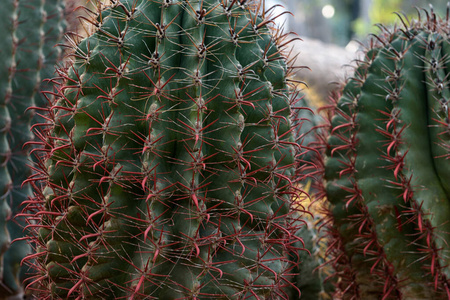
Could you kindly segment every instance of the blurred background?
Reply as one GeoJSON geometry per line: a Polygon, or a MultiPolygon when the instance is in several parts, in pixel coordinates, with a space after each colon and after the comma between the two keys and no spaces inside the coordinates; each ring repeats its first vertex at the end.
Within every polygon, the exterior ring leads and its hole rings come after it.
{"type": "Polygon", "coordinates": [[[284,24],[285,30],[290,31],[294,31],[302,37],[307,37],[317,39],[327,43],[331,43],[346,47],[352,39],[362,40],[369,33],[376,32],[375,23],[391,24],[398,21],[398,17],[393,12],[403,12],[409,17],[417,17],[417,11],[414,7],[423,8],[429,8],[430,3],[440,15],[444,16],[447,4],[445,0],[266,0],[268,7],[278,4],[277,12],[281,12],[287,10],[293,13],[295,17],[285,14],[279,22],[284,24]]]}
{"type": "MultiPolygon", "coordinates": [[[[378,33],[379,29],[375,24],[380,23],[387,27],[400,23],[399,18],[394,12],[401,12],[409,19],[417,19],[419,8],[429,9],[430,4],[442,19],[446,17],[447,1],[443,0],[266,0],[266,9],[272,7],[272,14],[277,17],[276,22],[285,33],[292,32],[296,33],[304,41],[294,41],[292,54],[298,55],[295,64],[308,66],[310,70],[301,69],[294,75],[300,80],[306,82],[310,89],[304,89],[310,99],[319,105],[324,104],[331,90],[335,89],[334,82],[340,82],[352,75],[354,63],[362,52],[358,51],[368,40],[368,33],[378,33]],[[282,13],[289,11],[293,14],[282,13]]],[[[426,17],[422,10],[421,16],[426,17]]]]}

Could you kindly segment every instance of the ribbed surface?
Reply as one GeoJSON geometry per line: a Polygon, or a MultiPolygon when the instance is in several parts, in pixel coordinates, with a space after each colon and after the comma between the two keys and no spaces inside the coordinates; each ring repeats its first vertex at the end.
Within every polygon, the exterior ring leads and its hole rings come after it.
{"type": "Polygon", "coordinates": [[[450,196],[448,192],[450,141],[448,104],[450,100],[446,81],[450,70],[446,64],[448,37],[448,20],[438,20],[431,11],[425,20],[412,22],[408,27],[398,28],[393,33],[385,31],[372,43],[364,61],[360,62],[355,77],[349,80],[330,112],[330,134],[326,143],[325,174],[325,191],[330,204],[329,229],[333,236],[330,248],[337,269],[346,271],[353,279],[342,285],[340,290],[345,290],[344,298],[372,299],[434,299],[449,296],[448,282],[450,270],[448,264],[450,232],[450,196]]]}
{"type": "MultiPolygon", "coordinates": [[[[34,139],[30,129],[33,113],[29,108],[34,106],[34,99],[40,96],[40,84],[41,80],[51,75],[55,59],[50,58],[49,48],[53,48],[55,52],[60,51],[53,47],[57,40],[49,37],[44,30],[45,24],[51,17],[51,12],[62,5],[61,1],[42,0],[18,1],[7,1],[2,3],[1,22],[4,22],[0,34],[2,38],[1,50],[2,60],[0,67],[0,96],[3,106],[1,115],[2,121],[2,153],[3,177],[1,181],[3,194],[2,201],[10,207],[10,214],[9,219],[6,223],[8,233],[0,233],[1,238],[8,238],[12,240],[24,237],[25,218],[16,216],[23,210],[22,203],[32,194],[30,184],[21,185],[31,175],[29,147],[24,147],[25,143],[34,139]]],[[[21,283],[30,274],[27,267],[20,267],[21,260],[32,251],[26,240],[13,242],[3,257],[3,269],[0,273],[3,285],[8,291],[0,292],[5,295],[18,293],[21,289],[21,283]]],[[[52,25],[53,30],[58,31],[62,20],[62,14],[52,25]]],[[[1,223],[6,224],[4,215],[9,209],[3,208],[1,212],[1,223]]],[[[60,32],[57,39],[61,38],[60,32]]]]}
{"type": "Polygon", "coordinates": [[[39,210],[40,223],[37,227],[38,259],[35,266],[41,273],[37,294],[43,297],[63,297],[93,299],[120,297],[155,299],[204,299],[287,298],[282,289],[290,285],[285,279],[295,262],[288,261],[289,253],[299,251],[293,245],[299,225],[290,201],[296,194],[293,184],[297,146],[290,125],[291,99],[286,78],[288,70],[277,46],[281,40],[271,37],[265,24],[268,20],[255,15],[251,7],[235,1],[128,1],[115,2],[97,17],[98,31],[78,44],[74,54],[75,62],[63,75],[67,81],[57,88],[59,95],[47,113],[52,125],[42,130],[42,140],[40,174],[46,178],[28,208],[39,210]]]}
{"type": "Polygon", "coordinates": [[[0,151],[0,174],[1,178],[0,183],[0,280],[0,293],[8,294],[11,292],[11,288],[3,284],[4,272],[4,254],[9,247],[11,240],[7,228],[7,221],[11,214],[9,203],[10,195],[12,186],[11,177],[8,171],[8,163],[10,160],[11,152],[7,137],[10,130],[11,122],[11,118],[9,112],[9,104],[11,100],[11,79],[14,74],[14,57],[16,45],[15,32],[17,25],[17,8],[17,1],[9,0],[2,4],[3,8],[0,13],[0,35],[2,38],[2,43],[0,43],[0,54],[2,58],[0,61],[0,151]]]}

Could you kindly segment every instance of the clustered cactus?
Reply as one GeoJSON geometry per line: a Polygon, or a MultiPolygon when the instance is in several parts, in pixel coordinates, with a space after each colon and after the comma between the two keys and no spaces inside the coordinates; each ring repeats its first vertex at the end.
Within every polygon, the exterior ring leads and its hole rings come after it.
{"type": "Polygon", "coordinates": [[[0,298],[19,293],[23,283],[36,299],[298,299],[326,299],[336,286],[336,299],[450,299],[450,113],[450,9],[442,20],[432,10],[419,13],[418,21],[400,17],[402,25],[389,30],[381,25],[381,34],[372,38],[363,59],[358,61],[354,76],[332,97],[334,103],[325,109],[328,123],[311,128],[317,121],[296,89],[298,82],[289,78],[294,68],[285,59],[290,36],[275,29],[263,1],[227,0],[110,0],[106,5],[99,1],[85,9],[90,16],[83,18],[93,30],[86,38],[69,37],[68,64],[60,64],[55,77],[53,65],[61,58],[61,49],[53,47],[63,37],[63,0],[5,0],[0,11],[0,151],[0,298]],[[315,179],[312,191],[320,202],[326,198],[325,219],[311,218],[301,204],[310,183],[306,179],[315,179]],[[323,268],[325,255],[335,273],[323,268]],[[324,254],[322,248],[323,240],[329,245],[324,254]]]}
{"type": "Polygon", "coordinates": [[[22,209],[21,204],[32,194],[30,185],[22,184],[31,174],[29,149],[23,145],[33,139],[30,129],[33,113],[29,108],[35,105],[35,99],[43,106],[41,91],[41,81],[45,78],[53,77],[54,65],[61,55],[61,49],[52,47],[62,38],[63,28],[63,3],[59,0],[5,0],[1,2],[0,17],[0,52],[1,56],[0,65],[0,159],[1,163],[0,200],[0,298],[20,292],[22,283],[26,276],[26,267],[20,268],[21,260],[31,251],[27,242],[23,240],[17,240],[11,244],[11,240],[23,238],[24,234],[25,218],[18,216],[22,209]]]}
{"type": "Polygon", "coordinates": [[[295,286],[286,279],[298,261],[289,259],[300,250],[294,242],[302,240],[295,235],[302,225],[293,201],[300,192],[295,185],[296,155],[300,153],[291,124],[291,108],[298,97],[286,78],[290,71],[281,53],[288,42],[285,35],[272,35],[269,28],[270,20],[259,2],[216,0],[157,0],[153,1],[121,0],[97,11],[90,10],[96,31],[73,47],[71,66],[58,70],[63,83],[54,85],[54,99],[45,115],[48,124],[40,126],[36,172],[29,182],[34,186],[34,195],[27,203],[35,253],[28,257],[28,262],[37,272],[29,287],[38,298],[110,299],[124,297],[138,299],[287,299],[285,289],[295,286]]]}
{"type": "Polygon", "coordinates": [[[402,25],[390,30],[381,26],[381,33],[373,38],[364,58],[358,64],[354,77],[348,80],[343,90],[335,95],[335,104],[328,108],[329,118],[328,133],[323,136],[325,155],[323,162],[325,182],[322,190],[329,203],[328,219],[329,245],[328,253],[339,277],[339,290],[343,299],[447,299],[450,295],[449,281],[450,277],[450,126],[449,117],[450,31],[449,14],[443,19],[438,18],[432,10],[420,12],[418,20],[408,21],[406,17],[401,17],[402,25]]]}

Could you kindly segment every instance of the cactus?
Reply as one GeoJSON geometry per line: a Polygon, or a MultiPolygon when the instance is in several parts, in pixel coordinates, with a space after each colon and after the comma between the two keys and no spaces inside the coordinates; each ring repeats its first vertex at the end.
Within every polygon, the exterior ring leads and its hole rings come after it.
{"type": "Polygon", "coordinates": [[[302,148],[302,152],[298,158],[298,173],[307,177],[315,176],[316,166],[314,162],[317,155],[314,151],[310,151],[309,145],[313,145],[316,140],[316,132],[315,128],[319,126],[322,119],[316,112],[315,106],[313,104],[306,94],[302,94],[294,106],[294,111],[291,118],[293,123],[293,126],[296,131],[296,141],[302,148]]]}
{"type": "MultiPolygon", "coordinates": [[[[332,295],[335,289],[333,283],[329,278],[332,278],[332,268],[324,266],[325,242],[325,236],[320,230],[320,222],[319,218],[312,219],[311,217],[307,218],[306,226],[302,227],[298,235],[303,240],[305,247],[310,253],[304,251],[300,252],[300,262],[295,270],[296,276],[293,282],[295,282],[298,288],[302,292],[301,299],[304,300],[317,300],[332,299],[332,295]]],[[[295,294],[288,299],[296,299],[295,294]]]]}
{"type": "Polygon", "coordinates": [[[16,4],[9,0],[5,5],[1,12],[0,23],[0,37],[2,37],[2,43],[1,54],[4,59],[0,60],[0,91],[1,128],[0,133],[1,161],[0,168],[2,176],[0,191],[1,191],[0,200],[0,291],[1,293],[5,289],[5,293],[9,291],[8,287],[3,284],[3,257],[10,244],[10,238],[7,229],[7,221],[11,213],[8,203],[8,196],[10,192],[12,184],[7,165],[10,155],[10,149],[7,137],[11,121],[9,114],[8,104],[10,101],[11,90],[10,79],[12,77],[13,67],[14,37],[12,33],[16,28],[16,23],[11,21],[16,19],[16,4]],[[8,15],[3,16],[4,12],[8,15]]]}
{"type": "Polygon", "coordinates": [[[321,228],[322,219],[320,213],[320,202],[310,200],[306,192],[310,192],[311,184],[311,180],[302,188],[305,192],[298,200],[299,210],[304,212],[301,215],[303,224],[297,234],[302,240],[296,242],[299,249],[303,248],[308,251],[301,251],[295,254],[299,256],[300,263],[293,268],[292,272],[293,276],[289,280],[295,284],[296,288],[290,287],[287,291],[290,299],[298,299],[297,293],[297,289],[301,291],[301,295],[300,299],[307,299],[319,300],[332,299],[332,295],[335,289],[332,281],[333,277],[333,268],[327,265],[325,260],[326,248],[326,237],[321,228]]]}
{"type": "Polygon", "coordinates": [[[42,65],[39,76],[40,80],[39,92],[35,93],[34,103],[36,107],[45,107],[49,102],[42,91],[51,91],[52,87],[48,80],[55,77],[55,65],[59,62],[61,62],[63,49],[60,45],[63,41],[62,37],[66,29],[66,25],[64,12],[66,1],[64,0],[45,0],[42,6],[45,18],[42,28],[41,46],[42,56],[42,65]]]}
{"type": "Polygon", "coordinates": [[[296,91],[290,91],[289,68],[281,53],[289,42],[286,35],[271,35],[271,20],[259,2],[215,0],[189,1],[166,0],[152,1],[124,0],[114,2],[98,11],[90,11],[94,18],[90,22],[97,30],[74,47],[72,66],[58,70],[65,82],[55,85],[56,96],[44,117],[50,122],[38,130],[41,145],[37,155],[36,174],[28,181],[34,186],[34,197],[28,201],[27,211],[35,212],[29,216],[35,252],[27,261],[38,273],[29,287],[37,297],[99,299],[127,298],[138,299],[286,299],[285,288],[292,285],[287,279],[290,271],[298,262],[289,260],[290,254],[299,251],[296,246],[299,218],[292,200],[299,193],[295,185],[295,156],[299,151],[290,122],[291,107],[296,91]]]}
{"type": "Polygon", "coordinates": [[[34,99],[40,97],[40,85],[41,79],[49,77],[53,71],[54,60],[49,62],[50,52],[56,58],[59,54],[57,48],[53,48],[56,40],[61,38],[61,32],[58,25],[62,20],[62,14],[55,14],[54,11],[62,6],[62,1],[50,0],[45,1],[37,0],[29,1],[7,0],[2,5],[0,16],[0,36],[2,40],[0,52],[2,56],[0,68],[0,93],[2,116],[1,134],[2,180],[0,207],[0,297],[20,293],[22,282],[27,276],[27,269],[20,266],[21,261],[31,250],[26,240],[21,240],[24,235],[23,228],[26,224],[25,218],[18,216],[22,209],[21,204],[32,194],[29,184],[22,185],[23,181],[31,174],[29,148],[23,148],[23,144],[33,139],[30,129],[33,112],[27,109],[34,106],[34,99]],[[52,27],[45,27],[50,23],[52,27]]]}
{"type": "Polygon", "coordinates": [[[337,276],[341,275],[338,285],[342,299],[445,299],[450,296],[449,284],[450,226],[449,220],[450,214],[450,165],[449,78],[450,68],[449,11],[444,19],[439,19],[431,9],[414,21],[400,16],[401,25],[390,30],[380,26],[383,31],[372,39],[363,59],[358,62],[354,77],[349,79],[341,92],[337,93],[334,98],[335,103],[328,108],[328,136],[323,136],[325,157],[322,163],[325,180],[322,187],[322,195],[328,198],[329,208],[327,217],[330,243],[328,253],[334,257],[330,262],[335,266],[337,276]]]}

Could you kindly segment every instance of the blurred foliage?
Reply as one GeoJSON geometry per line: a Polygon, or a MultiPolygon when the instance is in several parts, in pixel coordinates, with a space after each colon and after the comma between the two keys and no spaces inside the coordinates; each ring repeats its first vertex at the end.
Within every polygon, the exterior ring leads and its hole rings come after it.
{"type": "Polygon", "coordinates": [[[358,40],[362,40],[370,33],[377,33],[377,29],[374,25],[380,23],[388,27],[400,21],[394,12],[404,12],[410,19],[417,16],[417,10],[415,7],[428,9],[431,3],[436,11],[441,17],[445,16],[447,1],[443,0],[265,0],[267,1],[284,5],[295,15],[291,23],[291,30],[296,31],[300,35],[319,39],[325,42],[337,44],[341,46],[346,46],[350,40],[354,39],[358,40]],[[336,9],[333,18],[327,19],[322,15],[322,8],[326,5],[331,5],[336,9]]]}
{"type": "Polygon", "coordinates": [[[371,6],[372,8],[368,14],[371,21],[368,22],[362,18],[359,18],[352,22],[352,28],[356,35],[356,36],[360,37],[364,36],[373,31],[373,24],[382,24],[389,25],[394,23],[398,20],[396,15],[393,12],[401,11],[401,5],[404,0],[372,0],[371,6]]]}
{"type": "MultiPolygon", "coordinates": [[[[410,19],[417,16],[418,8],[428,8],[431,4],[441,17],[445,17],[446,3],[442,0],[370,0],[369,20],[365,20],[361,17],[352,22],[351,26],[356,38],[363,38],[369,33],[378,31],[374,27],[375,24],[382,24],[386,26],[392,26],[396,23],[399,23],[399,17],[393,12],[402,12],[410,19]]],[[[363,0],[352,0],[362,2],[363,0]]],[[[340,1],[345,2],[345,0],[340,1]]]]}

